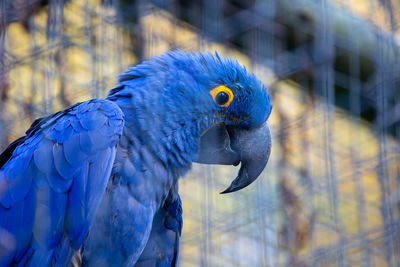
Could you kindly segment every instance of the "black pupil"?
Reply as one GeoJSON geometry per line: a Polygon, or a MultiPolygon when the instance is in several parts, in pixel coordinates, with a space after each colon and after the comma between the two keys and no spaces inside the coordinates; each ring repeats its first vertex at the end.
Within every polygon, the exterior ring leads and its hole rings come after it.
{"type": "Polygon", "coordinates": [[[218,105],[222,105],[228,102],[229,99],[229,95],[225,92],[219,92],[216,96],[216,102],[218,105]]]}

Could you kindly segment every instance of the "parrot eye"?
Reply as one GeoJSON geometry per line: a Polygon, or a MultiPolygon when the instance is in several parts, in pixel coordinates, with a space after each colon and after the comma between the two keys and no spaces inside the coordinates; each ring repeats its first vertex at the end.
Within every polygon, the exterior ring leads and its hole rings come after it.
{"type": "Polygon", "coordinates": [[[219,105],[224,105],[227,101],[228,103],[229,97],[229,95],[225,92],[219,92],[216,96],[215,102],[219,105]]]}
{"type": "Polygon", "coordinates": [[[222,85],[220,86],[219,86],[210,91],[211,96],[212,94],[213,99],[219,106],[226,107],[232,102],[234,96],[233,93],[228,87],[222,85]]]}

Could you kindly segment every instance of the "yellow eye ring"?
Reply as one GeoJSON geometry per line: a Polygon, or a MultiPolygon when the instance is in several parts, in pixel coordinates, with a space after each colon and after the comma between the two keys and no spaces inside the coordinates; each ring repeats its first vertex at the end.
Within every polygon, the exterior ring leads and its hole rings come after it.
{"type": "Polygon", "coordinates": [[[234,95],[232,91],[227,87],[223,85],[221,85],[217,87],[210,91],[210,93],[214,101],[220,106],[225,107],[229,106],[232,101],[234,97],[234,95]]]}

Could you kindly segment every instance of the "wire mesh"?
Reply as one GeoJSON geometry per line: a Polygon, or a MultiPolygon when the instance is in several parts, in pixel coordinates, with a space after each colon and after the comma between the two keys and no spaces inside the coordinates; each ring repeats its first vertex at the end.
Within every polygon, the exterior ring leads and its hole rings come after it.
{"type": "Polygon", "coordinates": [[[181,242],[180,266],[399,266],[399,209],[400,193],[399,186],[400,90],[399,37],[400,5],[397,1],[363,0],[256,0],[248,1],[226,0],[172,0],[166,1],[92,0],[78,1],[2,0],[0,12],[0,143],[3,148],[12,140],[22,135],[35,118],[54,112],[76,102],[95,97],[103,97],[116,81],[116,76],[128,66],[175,48],[217,52],[236,58],[265,82],[273,97],[273,111],[270,119],[273,133],[273,149],[270,163],[254,185],[233,195],[222,196],[217,193],[234,177],[237,170],[232,167],[213,167],[198,165],[180,183],[180,193],[184,203],[184,226],[181,242]]]}

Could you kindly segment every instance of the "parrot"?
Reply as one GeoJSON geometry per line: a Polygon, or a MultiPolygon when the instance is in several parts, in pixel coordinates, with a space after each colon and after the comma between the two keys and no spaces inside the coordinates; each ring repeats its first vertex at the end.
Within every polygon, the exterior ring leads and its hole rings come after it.
{"type": "Polygon", "coordinates": [[[49,116],[35,120],[23,136],[10,144],[0,156],[0,266],[178,266],[179,242],[183,226],[182,205],[178,190],[178,182],[191,168],[194,163],[240,166],[237,176],[221,194],[231,193],[246,187],[258,178],[269,160],[271,149],[271,135],[268,119],[272,110],[271,97],[265,85],[236,60],[221,56],[217,53],[173,50],[152,58],[128,69],[119,76],[116,85],[104,99],[93,99],[79,103],[49,116]]]}

